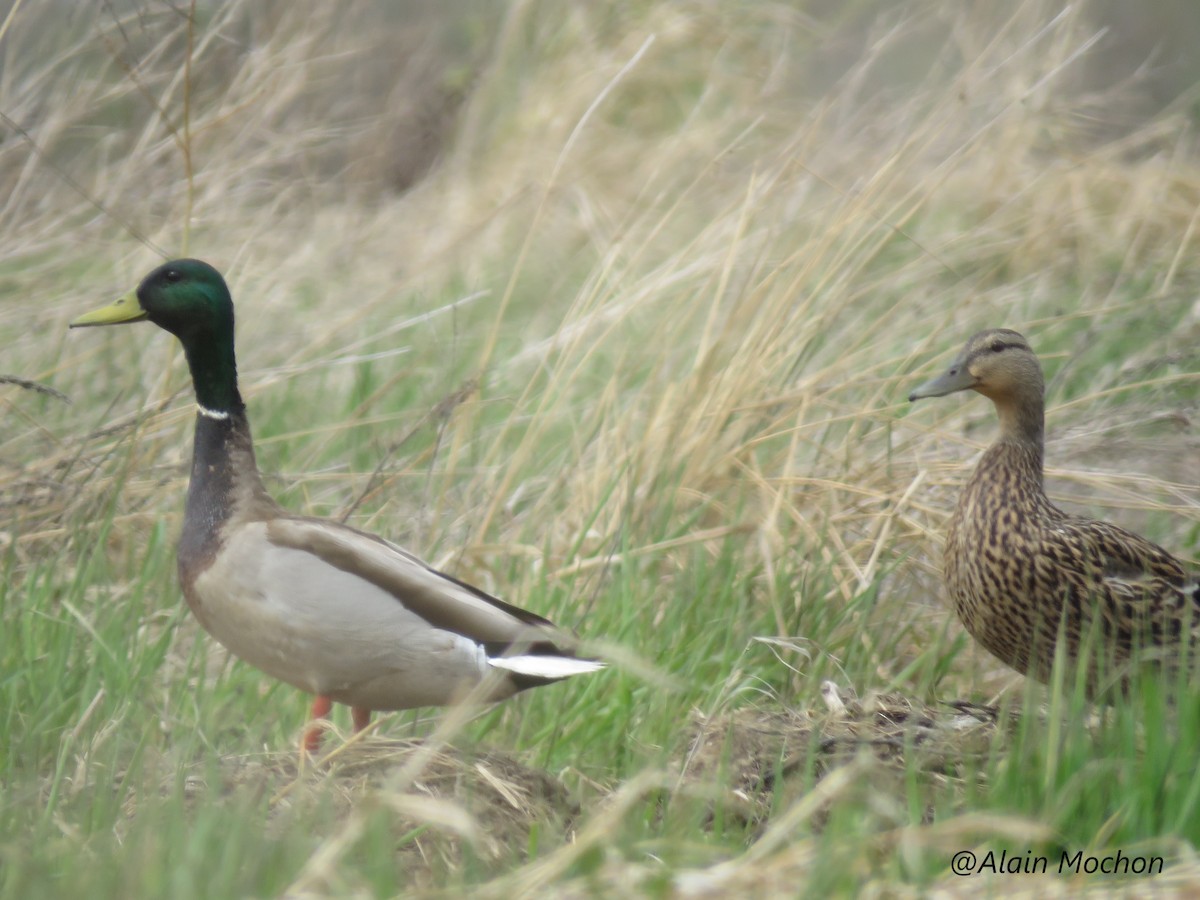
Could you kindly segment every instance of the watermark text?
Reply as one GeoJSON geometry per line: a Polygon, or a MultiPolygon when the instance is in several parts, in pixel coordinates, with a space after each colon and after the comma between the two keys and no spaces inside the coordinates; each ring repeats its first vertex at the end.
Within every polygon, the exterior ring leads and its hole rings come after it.
{"type": "Polygon", "coordinates": [[[1160,856],[1131,855],[1119,850],[1109,854],[1096,854],[1080,850],[1072,852],[1064,850],[1058,855],[1040,855],[1027,851],[1023,854],[1010,852],[1006,850],[977,852],[969,850],[962,850],[955,853],[951,860],[951,870],[955,875],[966,876],[992,874],[1051,874],[1069,875],[1090,874],[1119,875],[1154,875],[1162,873],[1165,865],[1164,858],[1160,856]]]}

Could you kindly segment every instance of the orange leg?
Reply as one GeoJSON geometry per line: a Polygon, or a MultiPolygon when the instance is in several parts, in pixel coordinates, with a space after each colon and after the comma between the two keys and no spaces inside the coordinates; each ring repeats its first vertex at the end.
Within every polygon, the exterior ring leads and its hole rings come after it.
{"type": "MultiPolygon", "coordinates": [[[[323,725],[315,721],[306,729],[302,745],[303,750],[310,754],[315,755],[320,747],[324,729],[323,725]]],[[[312,721],[326,718],[329,714],[332,707],[332,701],[327,697],[318,695],[313,702],[311,717],[312,721]]]]}
{"type": "Polygon", "coordinates": [[[372,711],[370,709],[358,707],[352,707],[352,719],[355,732],[360,732],[370,724],[372,711]]]}

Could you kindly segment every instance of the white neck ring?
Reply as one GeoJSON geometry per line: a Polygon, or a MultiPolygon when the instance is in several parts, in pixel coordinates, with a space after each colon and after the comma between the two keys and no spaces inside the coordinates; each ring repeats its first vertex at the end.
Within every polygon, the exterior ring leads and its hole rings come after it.
{"type": "Polygon", "coordinates": [[[197,410],[199,415],[218,421],[229,419],[229,413],[225,411],[210,410],[197,402],[197,410]]]}

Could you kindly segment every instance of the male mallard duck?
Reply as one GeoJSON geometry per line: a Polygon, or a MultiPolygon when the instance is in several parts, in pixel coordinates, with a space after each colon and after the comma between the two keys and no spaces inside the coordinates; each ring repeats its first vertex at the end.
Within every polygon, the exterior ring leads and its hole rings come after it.
{"type": "MultiPolygon", "coordinates": [[[[1078,658],[1081,639],[1092,627],[1111,664],[1122,666],[1139,650],[1152,650],[1168,658],[1200,622],[1200,584],[1175,557],[1162,548],[1118,526],[1067,514],[1053,505],[1043,490],[1044,382],[1041,367],[1026,338],[1010,329],[991,329],[973,335],[945,373],[912,391],[909,401],[971,389],[993,400],[1000,420],[1000,436],[984,454],[962,493],[949,524],[944,553],[944,576],[960,620],[978,642],[1012,668],[1046,682],[1049,677],[1060,629],[1067,660],[1078,658]]],[[[1093,663],[1086,674],[1090,693],[1103,687],[1093,663]]]]}
{"type": "MultiPolygon", "coordinates": [[[[486,678],[485,700],[501,700],[521,690],[600,669],[602,663],[575,657],[548,620],[499,600],[430,566],[389,541],[334,521],[292,515],[281,507],[265,491],[257,468],[246,411],[238,390],[234,344],[234,310],[229,290],[218,271],[204,262],[183,258],[155,268],[136,289],[110,305],[77,318],[70,327],[104,325],[148,320],[180,338],[191,372],[197,404],[192,468],[176,562],[184,595],[200,624],[233,654],[279,680],[315,695],[313,718],[326,717],[334,701],[351,705],[356,731],[367,726],[372,711],[450,704],[486,678]]],[[[320,726],[309,728],[303,746],[313,752],[320,745],[320,726]]]]}

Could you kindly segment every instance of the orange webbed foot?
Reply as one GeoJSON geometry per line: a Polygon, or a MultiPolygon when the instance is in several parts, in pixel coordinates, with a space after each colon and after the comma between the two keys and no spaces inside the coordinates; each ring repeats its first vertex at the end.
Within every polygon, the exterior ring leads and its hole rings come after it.
{"type": "Polygon", "coordinates": [[[314,755],[319,751],[325,727],[322,721],[327,718],[332,708],[332,701],[327,697],[318,695],[314,700],[312,707],[310,722],[306,728],[302,742],[302,751],[310,755],[314,755]]]}

